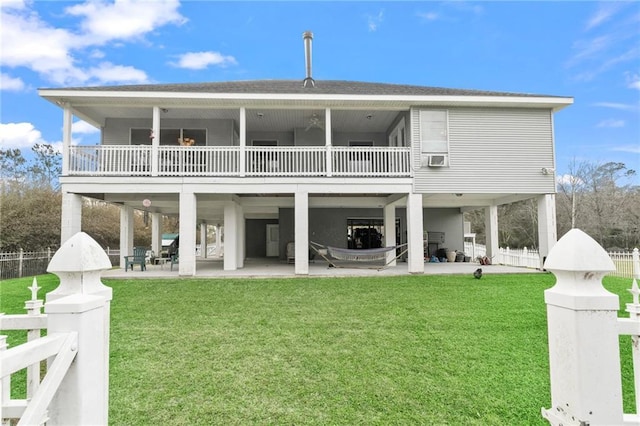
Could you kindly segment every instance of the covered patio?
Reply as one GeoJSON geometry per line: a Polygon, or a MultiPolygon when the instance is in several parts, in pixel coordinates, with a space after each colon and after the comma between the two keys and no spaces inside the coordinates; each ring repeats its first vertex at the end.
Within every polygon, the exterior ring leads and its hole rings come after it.
{"type": "MultiPolygon", "coordinates": [[[[219,258],[197,258],[197,263],[195,278],[295,278],[295,265],[273,258],[246,258],[243,268],[234,270],[224,270],[223,260],[219,258]]],[[[313,262],[309,263],[309,274],[304,276],[317,277],[345,277],[368,276],[394,276],[409,275],[406,262],[399,262],[394,266],[379,270],[375,269],[377,263],[343,263],[344,267],[330,267],[324,260],[316,258],[313,262]]],[[[477,268],[482,268],[485,275],[493,274],[536,273],[541,271],[536,269],[499,265],[485,265],[481,266],[476,262],[452,262],[450,263],[425,263],[424,275],[452,274],[467,275],[472,275],[477,268]]],[[[125,273],[124,269],[116,268],[106,271],[101,276],[105,278],[131,279],[158,278],[179,278],[179,273],[176,265],[171,271],[170,264],[164,265],[148,265],[146,270],[141,272],[139,268],[125,273]]]]}

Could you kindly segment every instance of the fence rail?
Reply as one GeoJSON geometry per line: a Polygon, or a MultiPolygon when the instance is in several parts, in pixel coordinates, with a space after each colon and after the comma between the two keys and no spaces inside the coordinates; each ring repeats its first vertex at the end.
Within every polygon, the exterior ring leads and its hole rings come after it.
{"type": "MultiPolygon", "coordinates": [[[[0,253],[0,280],[34,276],[47,273],[47,267],[55,250],[48,247],[45,251],[30,251],[6,252],[0,253]]],[[[107,248],[105,250],[111,262],[112,266],[119,266],[120,262],[120,251],[107,248]]]]}
{"type": "MultiPolygon", "coordinates": [[[[507,247],[505,248],[499,248],[499,253],[492,258],[492,263],[521,267],[534,268],[538,268],[540,264],[539,251],[525,248],[523,249],[511,249],[507,247]]],[[[633,266],[632,251],[627,252],[607,252],[616,266],[616,270],[607,275],[625,278],[633,278],[633,266]]],[[[464,249],[465,254],[474,258],[486,256],[486,245],[476,243],[475,246],[470,242],[464,242],[464,249]]]]}

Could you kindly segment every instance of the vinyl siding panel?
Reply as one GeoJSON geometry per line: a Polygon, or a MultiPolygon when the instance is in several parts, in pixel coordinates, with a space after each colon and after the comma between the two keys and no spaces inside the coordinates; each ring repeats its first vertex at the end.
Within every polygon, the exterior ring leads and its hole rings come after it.
{"type": "Polygon", "coordinates": [[[550,193],[555,191],[554,174],[546,175],[541,174],[541,168],[553,168],[555,163],[554,156],[552,114],[551,110],[527,109],[450,108],[448,117],[449,123],[449,167],[435,168],[421,167],[420,138],[420,119],[419,109],[412,110],[412,150],[414,170],[414,191],[420,193],[550,193]]]}

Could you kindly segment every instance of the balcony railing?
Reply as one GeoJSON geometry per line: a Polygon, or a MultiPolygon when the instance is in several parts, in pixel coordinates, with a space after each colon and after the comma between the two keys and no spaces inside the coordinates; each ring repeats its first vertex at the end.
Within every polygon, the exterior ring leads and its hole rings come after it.
{"type": "Polygon", "coordinates": [[[153,173],[153,158],[154,152],[151,146],[109,145],[98,146],[70,146],[68,175],[83,176],[251,176],[291,177],[296,176],[406,177],[410,176],[410,147],[244,147],[244,162],[241,162],[241,149],[237,146],[158,146],[157,172],[153,173]]]}

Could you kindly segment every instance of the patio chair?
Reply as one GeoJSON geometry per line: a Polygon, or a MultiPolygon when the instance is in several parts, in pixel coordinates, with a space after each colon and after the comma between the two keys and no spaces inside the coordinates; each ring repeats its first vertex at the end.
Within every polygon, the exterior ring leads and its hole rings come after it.
{"type": "Polygon", "coordinates": [[[179,253],[177,252],[171,256],[171,272],[173,269],[173,265],[179,263],[179,253]]]}
{"type": "Polygon", "coordinates": [[[134,247],[133,251],[133,255],[126,256],[124,257],[125,261],[125,271],[128,271],[129,265],[133,271],[134,264],[140,265],[141,271],[146,271],[146,255],[147,249],[144,247],[134,247]]]}

